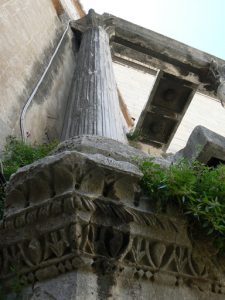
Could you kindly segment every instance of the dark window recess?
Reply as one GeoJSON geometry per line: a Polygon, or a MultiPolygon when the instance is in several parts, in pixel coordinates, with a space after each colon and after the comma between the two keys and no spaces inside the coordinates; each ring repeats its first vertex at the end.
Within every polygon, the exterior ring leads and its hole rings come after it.
{"type": "Polygon", "coordinates": [[[207,166],[212,167],[216,167],[220,164],[225,164],[225,161],[215,157],[211,157],[209,161],[207,162],[207,166]]]}

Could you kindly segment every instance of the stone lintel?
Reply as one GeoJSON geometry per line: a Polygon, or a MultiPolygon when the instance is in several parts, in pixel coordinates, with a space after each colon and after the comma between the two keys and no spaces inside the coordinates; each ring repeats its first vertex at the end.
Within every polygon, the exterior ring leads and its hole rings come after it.
{"type": "MultiPolygon", "coordinates": [[[[124,62],[129,66],[129,61],[136,62],[136,67],[140,62],[140,68],[142,68],[144,64],[164,71],[182,79],[185,79],[193,83],[198,85],[198,89],[203,93],[210,96],[216,96],[216,91],[214,88],[214,84],[209,77],[209,70],[212,60],[216,61],[218,65],[224,65],[225,61],[221,59],[167,37],[155,32],[109,14],[100,15],[96,14],[97,18],[102,20],[102,22],[105,26],[110,31],[112,51],[115,60],[122,57],[124,62]]],[[[88,16],[87,16],[77,21],[74,21],[71,26],[74,31],[83,32],[88,25],[88,16]]]]}

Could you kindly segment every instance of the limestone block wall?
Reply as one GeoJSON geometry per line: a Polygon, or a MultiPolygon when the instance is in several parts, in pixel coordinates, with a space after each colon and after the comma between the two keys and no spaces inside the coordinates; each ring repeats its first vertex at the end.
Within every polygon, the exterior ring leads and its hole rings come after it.
{"type": "MultiPolygon", "coordinates": [[[[202,125],[225,137],[225,110],[221,105],[219,101],[199,93],[196,93],[193,98],[189,107],[167,151],[174,153],[185,147],[187,141],[193,129],[198,125],[202,125]]],[[[118,87],[128,108],[130,115],[135,118],[136,123],[146,103],[152,88],[154,84],[155,76],[120,65],[118,63],[114,63],[114,69],[118,87]]],[[[155,152],[148,147],[145,149],[150,149],[151,154],[155,152]]]]}
{"type": "Polygon", "coordinates": [[[141,71],[136,70],[132,68],[126,67],[117,63],[114,63],[114,71],[118,87],[121,93],[128,108],[130,114],[135,120],[135,125],[142,111],[149,96],[151,90],[154,84],[155,76],[150,74],[145,73],[141,71]]]}
{"type": "Polygon", "coordinates": [[[27,110],[24,121],[24,129],[27,142],[32,143],[38,142],[38,143],[50,141],[54,139],[60,139],[62,130],[65,112],[70,91],[71,83],[73,79],[76,61],[77,47],[77,42],[76,37],[73,33],[70,28],[69,28],[65,35],[45,77],[44,78],[27,110]]]}
{"type": "Polygon", "coordinates": [[[185,147],[186,142],[194,128],[199,125],[202,125],[215,132],[225,137],[225,110],[220,103],[220,102],[215,99],[206,96],[198,93],[196,93],[182,121],[168,149],[168,152],[175,152],[185,147]]]}
{"type": "Polygon", "coordinates": [[[0,134],[0,144],[4,144],[4,138],[10,134],[18,136],[20,134],[19,123],[19,118],[22,107],[31,93],[52,52],[58,39],[58,37],[62,30],[60,21],[56,13],[54,6],[50,0],[39,0],[35,1],[25,0],[3,0],[0,4],[0,93],[1,97],[0,100],[1,104],[0,125],[1,129],[0,134]]]}
{"type": "MultiPolygon", "coordinates": [[[[2,0],[0,3],[0,101],[1,112],[0,117],[0,149],[5,141],[5,137],[12,135],[20,137],[20,126],[19,122],[21,111],[36,85],[45,69],[65,29],[65,20],[67,21],[69,17],[75,19],[80,18],[80,11],[76,11],[76,7],[71,0],[66,0],[60,1],[56,7],[56,1],[52,0],[37,0],[33,1],[27,0],[2,0]],[[67,14],[67,18],[60,18],[63,11],[67,14]],[[58,5],[61,7],[61,13],[57,10],[58,5]]],[[[55,93],[48,92],[54,90],[56,86],[63,91],[63,82],[69,82],[68,73],[65,69],[60,69],[59,65],[53,65],[54,72],[59,71],[65,73],[58,76],[54,73],[56,80],[52,77],[46,81],[45,86],[39,93],[39,99],[36,106],[37,112],[29,117],[36,118],[32,120],[32,126],[39,130],[32,136],[32,141],[40,141],[40,125],[48,123],[46,115],[43,111],[46,107],[39,105],[45,101],[50,102],[56,99],[52,104],[51,114],[50,118],[54,118],[54,112],[58,103],[58,99],[66,98],[66,94],[63,96],[56,87],[55,93]]],[[[66,60],[62,64],[71,63],[71,60],[66,60]]],[[[70,39],[68,34],[66,41],[70,39]]],[[[72,77],[69,70],[69,78],[72,77]]],[[[65,49],[65,42],[62,48],[65,49]]]]}

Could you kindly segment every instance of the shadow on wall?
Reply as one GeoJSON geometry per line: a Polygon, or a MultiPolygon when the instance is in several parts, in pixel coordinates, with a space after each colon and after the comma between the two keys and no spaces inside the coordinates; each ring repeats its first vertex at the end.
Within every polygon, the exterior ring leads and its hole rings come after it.
{"type": "Polygon", "coordinates": [[[76,55],[78,51],[78,42],[75,35],[73,33],[70,28],[69,28],[49,68],[34,97],[27,110],[24,121],[24,129],[25,137],[30,143],[39,142],[37,143],[48,142],[54,139],[60,139],[64,116],[71,85],[76,63],[76,55]]]}

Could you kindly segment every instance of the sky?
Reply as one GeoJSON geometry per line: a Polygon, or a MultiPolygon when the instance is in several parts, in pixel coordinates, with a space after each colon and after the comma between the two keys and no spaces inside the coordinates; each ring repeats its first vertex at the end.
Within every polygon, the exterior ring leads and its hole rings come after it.
{"type": "Polygon", "coordinates": [[[216,56],[225,60],[225,0],[135,0],[80,0],[86,12],[92,7],[96,12],[101,14],[106,12],[167,36],[193,47],[216,56]]]}

